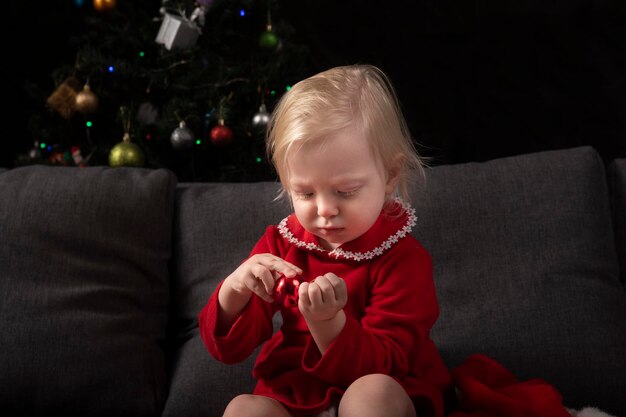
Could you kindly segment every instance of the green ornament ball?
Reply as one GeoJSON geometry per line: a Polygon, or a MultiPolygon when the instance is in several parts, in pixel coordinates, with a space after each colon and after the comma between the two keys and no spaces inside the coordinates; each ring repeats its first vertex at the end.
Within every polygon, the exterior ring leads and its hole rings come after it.
{"type": "Polygon", "coordinates": [[[111,150],[109,154],[109,165],[112,167],[143,167],[145,159],[142,150],[135,144],[129,141],[124,141],[115,145],[111,150]]]}
{"type": "Polygon", "coordinates": [[[259,46],[264,49],[269,50],[275,50],[279,43],[279,39],[277,35],[272,31],[266,31],[261,34],[259,41],[259,46]]]}

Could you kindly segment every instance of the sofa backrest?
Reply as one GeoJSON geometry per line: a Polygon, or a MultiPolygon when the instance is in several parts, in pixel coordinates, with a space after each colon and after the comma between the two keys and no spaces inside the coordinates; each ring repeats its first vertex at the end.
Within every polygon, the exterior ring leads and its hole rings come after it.
{"type": "MultiPolygon", "coordinates": [[[[222,365],[210,357],[198,335],[197,315],[220,280],[230,273],[246,256],[267,225],[276,223],[291,211],[287,203],[274,200],[279,188],[277,183],[215,184],[177,184],[171,171],[100,167],[80,168],[31,166],[0,172],[0,408],[5,415],[157,415],[174,416],[219,416],[232,396],[253,390],[254,382],[250,373],[254,357],[236,366],[222,365]]],[[[491,355],[521,379],[542,377],[559,389],[569,407],[595,406],[617,415],[626,415],[622,393],[626,364],[626,296],[619,280],[618,257],[625,278],[626,171],[623,159],[609,167],[610,199],[603,164],[593,148],[585,147],[498,159],[488,162],[432,167],[410,190],[419,221],[413,233],[432,254],[441,315],[431,334],[449,367],[454,367],[472,352],[491,355]]]]}
{"type": "Polygon", "coordinates": [[[201,341],[197,325],[198,314],[220,281],[233,271],[248,255],[253,246],[263,233],[267,225],[277,222],[290,212],[289,206],[282,201],[274,201],[279,189],[277,182],[250,183],[178,184],[175,210],[173,260],[172,268],[173,278],[171,290],[172,304],[172,321],[176,342],[169,396],[163,416],[189,415],[194,416],[218,416],[222,414],[228,401],[237,394],[250,392],[254,386],[251,371],[254,357],[249,358],[243,365],[234,366],[221,364],[212,359],[201,341]]]}
{"type": "Polygon", "coordinates": [[[484,353],[496,359],[521,379],[542,378],[554,385],[563,395],[565,404],[573,408],[594,405],[618,415],[626,415],[625,402],[616,392],[623,392],[626,369],[626,297],[620,283],[611,219],[605,169],[597,152],[589,147],[550,151],[499,159],[483,163],[473,163],[435,168],[430,171],[425,183],[415,188],[414,201],[418,217],[415,234],[432,254],[442,315],[431,334],[450,368],[459,364],[471,353],[484,353]]]}
{"type": "MultiPolygon", "coordinates": [[[[586,147],[518,156],[486,162],[428,168],[425,181],[417,181],[410,192],[419,219],[413,234],[432,254],[441,315],[431,335],[451,369],[472,353],[484,353],[499,361],[521,379],[544,378],[562,392],[566,405],[576,408],[594,404],[609,411],[626,413],[619,394],[626,374],[626,333],[623,325],[626,312],[626,299],[619,282],[604,165],[594,149],[586,147]]],[[[290,212],[288,205],[273,201],[279,186],[274,183],[240,184],[184,184],[178,185],[174,229],[174,253],[172,295],[175,308],[176,347],[169,395],[164,415],[219,415],[233,395],[251,391],[254,383],[250,375],[253,358],[238,366],[217,364],[205,350],[196,327],[197,315],[220,280],[227,276],[246,256],[267,225],[276,223],[290,212]],[[208,395],[216,400],[202,402],[208,395]]]]}
{"type": "Polygon", "coordinates": [[[161,413],[167,390],[166,356],[164,351],[169,300],[168,263],[171,256],[171,225],[176,179],[169,171],[159,170],[98,167],[84,168],[29,166],[0,173],[0,410],[4,416],[34,416],[53,415],[76,416],[155,416],[161,413]]]}

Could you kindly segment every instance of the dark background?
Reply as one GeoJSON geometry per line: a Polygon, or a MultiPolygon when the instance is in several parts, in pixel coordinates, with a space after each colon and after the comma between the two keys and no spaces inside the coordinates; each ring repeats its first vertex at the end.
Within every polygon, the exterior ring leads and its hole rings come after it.
{"type": "MultiPolygon", "coordinates": [[[[343,0],[283,0],[278,12],[294,26],[297,40],[308,44],[317,70],[348,63],[371,63],[379,66],[389,74],[395,85],[412,133],[421,144],[422,153],[432,158],[432,164],[470,162],[537,151],[587,145],[595,146],[606,162],[618,157],[626,157],[626,25],[624,1],[539,0],[529,1],[438,1],[408,0],[389,2],[343,0]]],[[[4,136],[0,166],[12,167],[17,154],[26,152],[33,144],[25,127],[30,113],[37,110],[25,98],[24,90],[31,81],[53,90],[54,86],[50,75],[54,68],[73,59],[75,53],[68,45],[69,35],[82,28],[82,15],[71,0],[56,0],[27,2],[12,0],[9,4],[9,34],[5,35],[8,99],[8,131],[4,136]]],[[[155,0],[154,10],[145,11],[151,16],[159,9],[160,0],[155,0]]]]}

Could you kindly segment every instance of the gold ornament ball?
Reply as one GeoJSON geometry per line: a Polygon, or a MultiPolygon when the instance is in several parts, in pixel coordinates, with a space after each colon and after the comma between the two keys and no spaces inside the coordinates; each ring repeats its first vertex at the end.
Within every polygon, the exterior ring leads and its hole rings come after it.
{"type": "Polygon", "coordinates": [[[89,85],[85,84],[82,91],[77,94],[76,96],[74,108],[84,114],[89,113],[93,113],[97,110],[98,106],[98,99],[96,95],[92,92],[89,85]]]}
{"type": "Polygon", "coordinates": [[[143,167],[144,163],[144,156],[142,150],[134,143],[128,141],[124,141],[115,145],[111,150],[109,154],[109,165],[112,167],[143,167]]]}
{"type": "Polygon", "coordinates": [[[108,11],[114,9],[116,5],[116,0],[93,0],[93,5],[94,9],[100,12],[108,11]]]}

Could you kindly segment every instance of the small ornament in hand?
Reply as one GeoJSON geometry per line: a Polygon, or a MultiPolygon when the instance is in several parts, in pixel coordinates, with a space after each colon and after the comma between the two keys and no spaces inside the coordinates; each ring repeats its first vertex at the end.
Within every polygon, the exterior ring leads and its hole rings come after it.
{"type": "Polygon", "coordinates": [[[299,277],[288,277],[281,274],[275,283],[273,295],[275,301],[281,305],[288,308],[292,308],[298,306],[298,291],[301,280],[299,277]]]}

